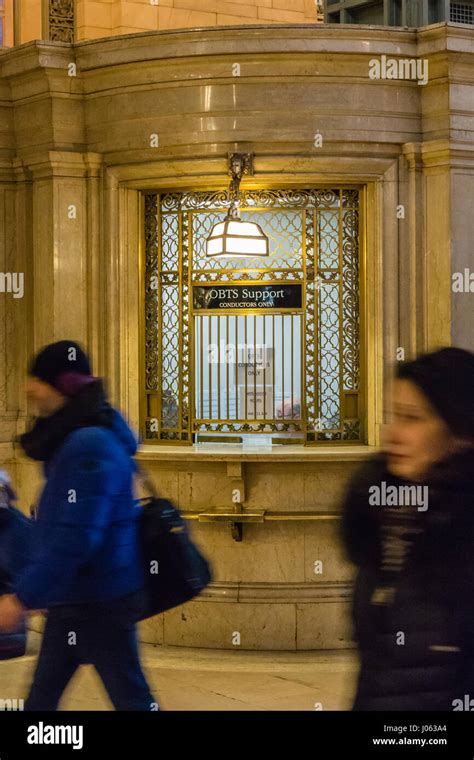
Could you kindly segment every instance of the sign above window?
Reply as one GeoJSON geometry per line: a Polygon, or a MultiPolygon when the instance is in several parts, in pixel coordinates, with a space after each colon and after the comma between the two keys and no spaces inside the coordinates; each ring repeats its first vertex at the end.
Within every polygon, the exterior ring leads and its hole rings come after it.
{"type": "Polygon", "coordinates": [[[230,309],[302,309],[302,284],[263,284],[255,283],[251,285],[229,285],[193,286],[193,304],[194,310],[230,309]]]}

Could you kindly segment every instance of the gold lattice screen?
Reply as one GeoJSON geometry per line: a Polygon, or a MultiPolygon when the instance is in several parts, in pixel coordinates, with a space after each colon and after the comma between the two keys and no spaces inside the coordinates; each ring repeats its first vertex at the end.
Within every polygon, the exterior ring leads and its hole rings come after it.
{"type": "Polygon", "coordinates": [[[355,189],[251,191],[241,193],[241,218],[258,222],[271,242],[269,258],[223,259],[206,257],[205,241],[214,224],[221,221],[227,210],[226,192],[144,193],[144,305],[142,431],[145,441],[190,443],[207,433],[224,438],[259,434],[300,439],[304,442],[361,440],[360,322],[359,305],[359,191],[355,189]],[[231,300],[238,292],[249,294],[268,292],[267,308],[249,308],[231,300]],[[208,298],[209,293],[229,294],[224,304],[208,298]],[[271,295],[284,293],[286,300],[281,308],[271,295]]]}

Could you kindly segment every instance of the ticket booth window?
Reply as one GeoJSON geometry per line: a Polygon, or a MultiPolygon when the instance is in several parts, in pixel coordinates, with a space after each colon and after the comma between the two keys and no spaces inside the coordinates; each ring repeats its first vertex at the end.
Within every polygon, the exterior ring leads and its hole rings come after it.
{"type": "Polygon", "coordinates": [[[160,443],[313,443],[363,440],[363,389],[360,376],[359,190],[350,188],[331,189],[251,190],[242,193],[241,219],[258,222],[271,242],[269,256],[251,258],[207,257],[206,240],[213,226],[223,219],[227,210],[225,192],[145,193],[143,197],[144,228],[143,241],[143,289],[142,434],[146,441],[160,443]]]}
{"type": "MultiPolygon", "coordinates": [[[[195,426],[200,441],[213,439],[206,432],[224,434],[238,442],[237,438],[257,432],[259,443],[282,437],[302,438],[303,421],[302,414],[302,400],[301,348],[303,315],[299,313],[281,314],[217,314],[194,315],[195,397],[195,426]],[[237,429],[241,436],[232,436],[232,431],[237,429]]],[[[225,294],[236,289],[211,289],[225,294]]],[[[249,293],[262,291],[258,289],[245,288],[249,293]]],[[[263,291],[263,295],[279,290],[263,291]]]]}

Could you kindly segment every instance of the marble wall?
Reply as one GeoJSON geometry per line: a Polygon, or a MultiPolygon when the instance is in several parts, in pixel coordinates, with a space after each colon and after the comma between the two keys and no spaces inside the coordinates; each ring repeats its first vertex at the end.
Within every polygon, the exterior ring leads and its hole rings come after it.
{"type": "Polygon", "coordinates": [[[82,341],[90,351],[96,373],[104,375],[113,401],[138,425],[140,349],[139,314],[141,207],[140,192],[145,189],[222,188],[227,187],[227,153],[236,150],[255,153],[255,175],[245,180],[252,187],[352,184],[363,189],[364,219],[361,243],[364,288],[362,365],[366,381],[366,446],[291,452],[284,461],[273,455],[245,459],[240,477],[232,467],[241,465],[227,454],[192,455],[190,451],[147,446],[140,452],[157,483],[189,513],[193,533],[216,567],[216,582],[201,599],[142,625],[142,636],[151,641],[232,648],[232,632],[242,633],[242,648],[346,647],[350,635],[347,615],[351,572],[340,552],[337,515],[344,486],[353,469],[377,447],[383,418],[383,388],[401,346],[408,355],[451,342],[473,348],[472,296],[451,293],[451,273],[472,265],[470,228],[474,166],[473,29],[447,25],[415,30],[285,24],[159,32],[73,44],[34,42],[0,53],[0,271],[25,273],[23,298],[0,292],[0,463],[11,470],[26,510],[42,484],[37,467],[23,458],[12,440],[25,429],[28,412],[23,389],[27,358],[46,342],[67,337],[82,341]],[[237,476],[245,483],[244,508],[281,512],[279,518],[244,526],[243,542],[233,541],[228,524],[200,519],[205,508],[229,508],[232,481],[237,476]],[[429,60],[429,83],[369,78],[369,62],[384,55],[429,60]],[[310,568],[322,555],[325,572],[320,578],[310,568]],[[306,519],[287,519],[300,510],[306,519]],[[320,520],[320,511],[332,513],[330,519],[320,520]],[[322,135],[322,145],[315,146],[315,134],[322,135]]]}
{"type": "Polygon", "coordinates": [[[299,23],[311,23],[317,20],[316,3],[312,0],[269,0],[181,0],[134,0],[130,1],[116,0],[100,4],[86,0],[78,0],[76,8],[76,38],[80,40],[152,30],[232,25],[238,24],[299,23]]]}
{"type": "Polygon", "coordinates": [[[145,447],[139,457],[161,489],[179,503],[187,516],[193,537],[212,562],[214,582],[196,601],[141,624],[141,637],[148,642],[221,648],[267,649],[293,650],[298,649],[339,648],[351,647],[350,599],[353,570],[344,557],[339,538],[340,525],[339,512],[347,478],[371,452],[366,447],[346,446],[342,461],[337,461],[330,450],[281,452],[247,458],[243,455],[229,467],[229,456],[222,452],[213,460],[203,460],[197,449],[187,455],[161,452],[161,461],[157,461],[151,447],[145,447]],[[216,521],[214,512],[232,511],[231,495],[238,474],[241,478],[241,487],[245,494],[245,513],[264,511],[264,522],[244,523],[241,542],[233,540],[229,522],[216,521]]]}
{"type": "MultiPolygon", "coordinates": [[[[323,19],[322,9],[318,9],[315,0],[218,0],[74,0],[74,39],[78,41],[158,30],[249,24],[312,23],[323,19]]],[[[6,32],[4,44],[9,47],[33,40],[54,39],[50,37],[47,23],[50,0],[5,0],[6,32]]],[[[67,0],[63,0],[55,6],[63,10],[63,15],[67,17],[70,4],[67,0]]]]}

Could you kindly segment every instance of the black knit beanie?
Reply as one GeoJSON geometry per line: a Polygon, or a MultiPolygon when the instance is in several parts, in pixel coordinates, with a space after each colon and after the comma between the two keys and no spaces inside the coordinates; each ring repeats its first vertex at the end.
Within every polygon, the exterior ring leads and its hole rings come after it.
{"type": "Polygon", "coordinates": [[[63,340],[46,346],[32,359],[28,371],[29,375],[33,376],[51,385],[59,390],[63,391],[61,382],[63,377],[72,375],[91,376],[91,367],[87,356],[79,344],[70,340],[63,340]]]}
{"type": "Polygon", "coordinates": [[[420,355],[417,359],[399,365],[396,378],[410,380],[420,388],[442,419],[446,422],[452,433],[460,437],[474,442],[474,354],[466,350],[453,347],[447,347],[434,352],[420,355]]]}

